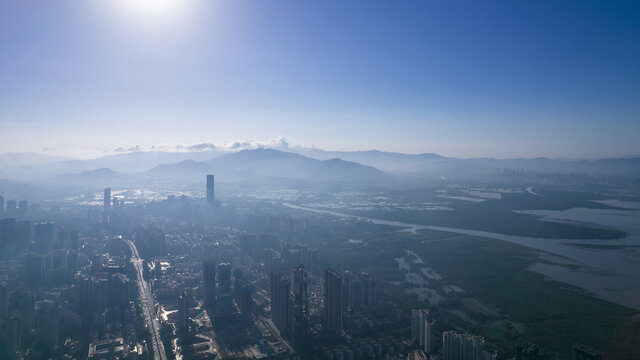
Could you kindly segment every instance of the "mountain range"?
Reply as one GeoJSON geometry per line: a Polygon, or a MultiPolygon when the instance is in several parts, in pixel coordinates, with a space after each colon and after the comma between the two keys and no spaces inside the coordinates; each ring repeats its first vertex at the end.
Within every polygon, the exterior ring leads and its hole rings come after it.
{"type": "Polygon", "coordinates": [[[0,155],[0,179],[6,179],[16,182],[62,184],[73,186],[121,183],[154,184],[173,184],[201,182],[205,174],[214,173],[219,181],[235,182],[242,181],[265,182],[291,181],[309,183],[333,183],[378,184],[394,179],[403,178],[421,179],[490,177],[499,174],[521,174],[521,172],[505,169],[524,169],[527,173],[584,174],[597,177],[602,175],[635,179],[640,179],[640,157],[633,157],[593,160],[574,160],[539,158],[525,159],[521,158],[507,159],[482,158],[470,159],[451,158],[432,153],[408,154],[378,151],[327,151],[315,148],[290,147],[287,151],[263,148],[233,152],[214,150],[195,152],[135,152],[113,155],[87,160],[73,160],[32,153],[0,155]]]}

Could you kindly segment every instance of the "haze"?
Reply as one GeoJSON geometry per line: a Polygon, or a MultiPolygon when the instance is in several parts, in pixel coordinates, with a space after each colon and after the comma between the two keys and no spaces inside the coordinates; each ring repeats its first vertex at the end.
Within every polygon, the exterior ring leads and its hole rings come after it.
{"type": "Polygon", "coordinates": [[[510,1],[82,0],[0,0],[0,360],[640,360],[640,1],[510,1]]]}
{"type": "Polygon", "coordinates": [[[283,135],[299,145],[334,150],[380,150],[413,153],[433,152],[454,157],[533,157],[600,158],[639,154],[640,112],[640,42],[640,10],[636,2],[410,2],[402,3],[338,2],[306,3],[279,1],[258,4],[247,1],[137,1],[98,2],[46,1],[3,2],[0,17],[0,113],[4,136],[0,144],[0,152],[37,152],[86,158],[112,153],[118,147],[151,146],[226,142],[246,139],[263,142],[283,135]]]}

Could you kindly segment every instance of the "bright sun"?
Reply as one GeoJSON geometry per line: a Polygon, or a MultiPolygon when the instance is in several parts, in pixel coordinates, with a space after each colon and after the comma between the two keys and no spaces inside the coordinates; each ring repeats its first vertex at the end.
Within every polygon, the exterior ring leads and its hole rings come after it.
{"type": "Polygon", "coordinates": [[[171,20],[183,16],[188,7],[191,0],[116,0],[118,6],[125,12],[141,21],[150,22],[154,22],[158,21],[162,22],[171,20]]]}

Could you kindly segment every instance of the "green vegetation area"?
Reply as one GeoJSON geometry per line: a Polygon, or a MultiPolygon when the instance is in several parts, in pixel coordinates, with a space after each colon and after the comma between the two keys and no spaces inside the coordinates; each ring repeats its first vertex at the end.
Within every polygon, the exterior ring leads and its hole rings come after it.
{"type": "MultiPolygon", "coordinates": [[[[501,199],[490,199],[475,203],[438,197],[434,189],[394,191],[389,194],[391,202],[403,204],[437,203],[447,202],[446,206],[456,209],[452,211],[433,211],[393,209],[384,208],[367,210],[352,210],[340,209],[336,211],[359,216],[425,225],[445,226],[493,232],[514,235],[549,238],[584,239],[614,239],[629,236],[625,231],[544,221],[533,215],[517,213],[513,210],[563,210],[576,207],[595,208],[613,208],[590,200],[603,200],[602,196],[594,193],[573,191],[551,187],[544,187],[536,190],[537,195],[526,192],[518,193],[501,193],[501,199]]],[[[449,190],[448,196],[470,196],[458,189],[449,190]]]]}
{"type": "Polygon", "coordinates": [[[527,269],[536,262],[543,262],[535,251],[521,246],[492,239],[473,237],[437,231],[421,231],[416,234],[397,232],[397,228],[335,217],[323,216],[314,226],[312,234],[302,240],[320,248],[322,265],[345,269],[365,269],[371,271],[377,278],[379,300],[392,300],[408,314],[411,309],[428,307],[436,319],[439,331],[455,329],[485,336],[504,355],[514,353],[518,344],[534,343],[544,346],[552,359],[557,354],[559,359],[569,359],[571,347],[575,342],[581,342],[600,350],[612,359],[631,359],[640,357],[640,342],[632,340],[640,338],[640,322],[636,311],[593,297],[574,287],[551,280],[527,269]],[[448,295],[436,305],[430,305],[405,292],[411,285],[405,281],[405,274],[399,270],[396,258],[407,256],[406,250],[413,251],[424,260],[424,264],[415,264],[407,257],[411,272],[420,273],[420,267],[429,267],[442,276],[443,280],[429,280],[429,287],[444,295],[442,285],[456,285],[463,289],[464,293],[448,295]],[[474,304],[475,299],[487,307],[489,312],[474,304]],[[450,311],[462,312],[468,316],[466,320],[450,311]],[[363,242],[348,242],[351,238],[363,242]]]}

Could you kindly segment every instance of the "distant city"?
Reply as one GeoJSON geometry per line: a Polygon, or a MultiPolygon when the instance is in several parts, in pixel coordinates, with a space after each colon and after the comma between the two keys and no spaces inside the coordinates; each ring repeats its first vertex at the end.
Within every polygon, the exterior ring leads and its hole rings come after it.
{"type": "MultiPolygon", "coordinates": [[[[518,359],[549,359],[558,357],[539,345],[523,343],[516,348],[508,348],[439,318],[442,306],[411,309],[380,293],[378,267],[370,268],[347,264],[335,268],[310,239],[322,231],[327,216],[270,205],[226,203],[215,196],[214,174],[202,180],[205,197],[169,196],[163,200],[143,203],[132,203],[114,194],[111,187],[104,188],[102,207],[88,206],[44,209],[36,203],[0,197],[0,246],[2,250],[2,284],[0,288],[0,319],[2,326],[2,357],[9,359],[69,358],[104,359],[286,359],[433,359],[456,360],[503,359],[510,351],[518,359]]],[[[577,342],[570,350],[574,359],[602,359],[600,352],[577,342]]],[[[424,274],[431,280],[441,276],[430,270],[424,274]]],[[[356,250],[350,257],[366,256],[356,250]]],[[[453,292],[463,290],[451,284],[453,292]]]]}
{"type": "Polygon", "coordinates": [[[455,0],[350,1],[233,0],[10,0],[0,1],[0,360],[640,360],[640,1],[455,0]]]}

